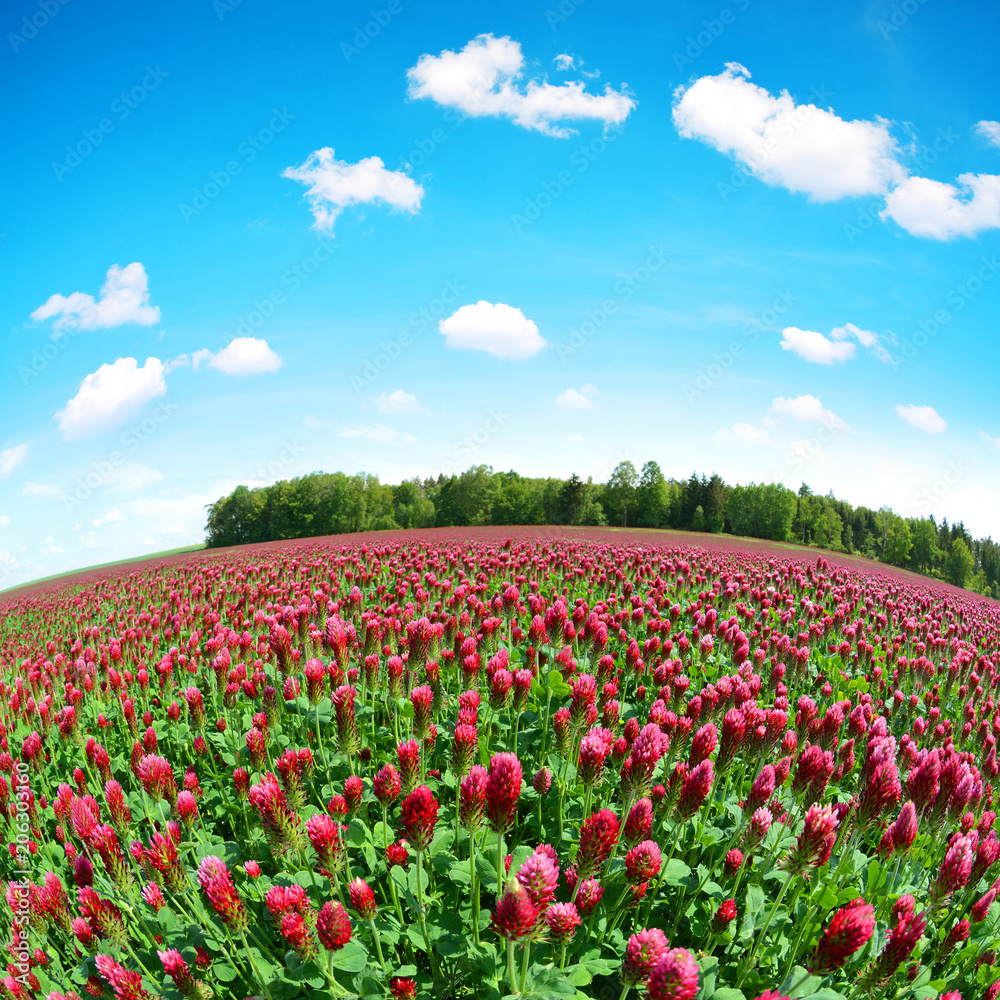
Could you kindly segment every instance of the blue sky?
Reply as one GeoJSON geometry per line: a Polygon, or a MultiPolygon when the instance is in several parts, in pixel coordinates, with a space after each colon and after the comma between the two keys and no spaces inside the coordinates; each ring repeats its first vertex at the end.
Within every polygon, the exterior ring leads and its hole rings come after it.
{"type": "Polygon", "coordinates": [[[186,0],[159,9],[87,0],[15,2],[4,7],[0,48],[9,154],[3,161],[0,472],[0,551],[4,586],[70,568],[201,541],[205,505],[241,482],[260,484],[316,470],[368,471],[390,481],[485,463],[531,475],[607,475],[619,461],[656,459],[668,476],[717,471],[730,481],[778,480],[912,515],[934,512],[994,536],[1000,507],[1000,411],[994,398],[1000,359],[993,323],[1000,286],[1000,133],[995,46],[998,12],[984,4],[872,3],[820,7],[756,2],[609,5],[598,0],[480,5],[374,0],[375,4],[186,0]]]}

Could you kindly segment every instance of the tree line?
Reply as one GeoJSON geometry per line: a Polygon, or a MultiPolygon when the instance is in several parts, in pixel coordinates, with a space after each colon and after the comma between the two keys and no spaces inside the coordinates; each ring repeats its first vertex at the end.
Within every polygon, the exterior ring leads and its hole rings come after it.
{"type": "Polygon", "coordinates": [[[631,461],[622,461],[604,484],[579,478],[530,478],[480,465],[455,475],[383,485],[374,475],[319,472],[257,488],[242,486],[208,506],[206,543],[213,547],[363,531],[452,526],[549,524],[664,528],[719,533],[798,543],[863,556],[906,568],[1000,599],[1000,546],[990,538],[974,539],[962,523],[937,522],[934,517],[904,518],[888,508],[854,507],[830,494],[816,496],[804,482],[797,492],[779,484],[728,485],[718,474],[667,479],[657,462],[648,461],[638,471],[631,461]]]}

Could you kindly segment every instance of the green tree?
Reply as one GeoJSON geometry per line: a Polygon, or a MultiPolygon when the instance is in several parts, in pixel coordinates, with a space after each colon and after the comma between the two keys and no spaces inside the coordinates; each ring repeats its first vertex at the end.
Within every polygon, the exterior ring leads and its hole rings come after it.
{"type": "Polygon", "coordinates": [[[968,546],[962,538],[956,538],[952,544],[945,565],[946,580],[959,587],[965,587],[974,569],[974,559],[968,546]]]}
{"type": "Polygon", "coordinates": [[[669,513],[669,497],[665,478],[658,464],[654,461],[648,461],[643,466],[636,492],[636,524],[643,527],[663,527],[668,523],[669,513]]]}
{"type": "Polygon", "coordinates": [[[628,527],[630,513],[634,514],[636,503],[636,495],[639,476],[632,461],[626,460],[619,463],[613,471],[605,487],[602,499],[609,519],[623,527],[628,527]]]}

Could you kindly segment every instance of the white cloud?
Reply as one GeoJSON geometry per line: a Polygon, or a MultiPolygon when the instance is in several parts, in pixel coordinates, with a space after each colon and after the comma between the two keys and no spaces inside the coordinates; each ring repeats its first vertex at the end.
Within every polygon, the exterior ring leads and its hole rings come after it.
{"type": "Polygon", "coordinates": [[[151,325],[157,323],[160,317],[160,309],[149,304],[148,279],[142,263],[134,262],[123,268],[115,264],[109,269],[98,300],[88,293],[76,292],[69,295],[54,294],[31,314],[32,319],[38,321],[55,318],[54,330],[71,329],[91,330],[115,327],[126,324],[151,325]]]}
{"type": "Polygon", "coordinates": [[[95,531],[90,531],[85,535],[80,537],[80,541],[85,548],[92,549],[98,547],[99,543],[99,540],[95,531]]]}
{"type": "Polygon", "coordinates": [[[196,350],[191,356],[192,369],[197,371],[203,361],[210,361],[213,356],[213,352],[207,348],[196,350]]]}
{"type": "Polygon", "coordinates": [[[547,345],[534,322],[526,318],[520,309],[501,303],[493,304],[482,300],[475,304],[462,306],[451,316],[439,322],[439,329],[446,339],[446,346],[455,349],[484,351],[502,359],[523,360],[540,352],[547,345]]]}
{"type": "Polygon", "coordinates": [[[26,496],[50,498],[60,498],[64,496],[64,491],[59,485],[27,481],[22,489],[22,494],[26,496]]]}
{"type": "Polygon", "coordinates": [[[64,554],[64,549],[54,544],[48,544],[42,551],[42,555],[59,555],[64,554]]]}
{"type": "Polygon", "coordinates": [[[382,415],[395,416],[419,415],[426,412],[422,406],[417,396],[401,389],[397,389],[391,393],[381,393],[374,401],[374,405],[377,412],[382,415]]]}
{"type": "MultiPolygon", "coordinates": [[[[282,364],[282,358],[269,347],[266,340],[249,337],[240,337],[233,340],[229,345],[213,355],[209,354],[208,365],[221,371],[225,374],[235,376],[244,376],[278,371],[282,364]]],[[[195,367],[204,359],[206,352],[202,350],[195,353],[197,360],[195,367]]]]}
{"type": "Polygon", "coordinates": [[[910,177],[887,196],[885,208],[880,214],[883,219],[890,218],[912,235],[939,240],[948,240],[961,236],[971,237],[985,230],[1000,228],[1000,175],[966,173],[957,178],[957,186],[922,177],[910,177]]]}
{"type": "Polygon", "coordinates": [[[578,390],[570,388],[556,397],[556,406],[561,409],[574,410],[593,409],[595,399],[599,396],[599,392],[594,385],[588,383],[578,390]]]}
{"type": "Polygon", "coordinates": [[[896,412],[899,417],[911,426],[928,434],[936,434],[943,433],[947,427],[946,421],[930,406],[920,406],[912,404],[906,406],[896,405],[896,412]]]}
{"type": "Polygon", "coordinates": [[[573,443],[579,443],[584,440],[583,435],[578,433],[566,433],[565,436],[567,440],[573,443]]]}
{"type": "Polygon", "coordinates": [[[16,467],[22,463],[26,456],[28,448],[27,444],[20,444],[4,450],[0,451],[0,476],[5,476],[10,474],[16,467]]]}
{"type": "Polygon", "coordinates": [[[9,516],[5,515],[0,515],[0,526],[6,526],[10,524],[10,520],[9,516]]]}
{"type": "Polygon", "coordinates": [[[1000,436],[996,437],[993,437],[981,430],[979,434],[981,440],[1000,449],[1000,436]]]}
{"type": "Polygon", "coordinates": [[[845,340],[833,340],[818,332],[805,330],[795,327],[787,327],[782,332],[781,348],[797,354],[805,360],[809,362],[827,365],[845,361],[855,354],[855,344],[845,340]]]}
{"type": "Polygon", "coordinates": [[[73,440],[102,433],[136,415],[147,402],[166,394],[166,384],[163,378],[163,362],[150,356],[141,368],[134,357],[120,358],[111,365],[104,364],[95,372],[86,376],[77,393],[55,416],[65,440],[73,440]]]}
{"type": "Polygon", "coordinates": [[[794,397],[778,397],[774,399],[769,409],[769,413],[788,416],[799,421],[820,424],[834,430],[848,430],[848,424],[836,414],[825,408],[817,397],[807,394],[794,397]]]}
{"type": "Polygon", "coordinates": [[[782,332],[783,337],[780,345],[783,349],[797,354],[808,362],[827,365],[848,360],[855,354],[856,345],[851,342],[852,338],[865,347],[871,350],[883,361],[887,361],[891,358],[887,350],[880,344],[878,335],[871,331],[861,329],[850,322],[843,326],[834,328],[829,337],[819,332],[790,327],[785,328],[782,332]]]}
{"type": "Polygon", "coordinates": [[[756,427],[750,424],[737,422],[729,428],[715,432],[717,440],[727,443],[738,443],[746,445],[769,445],[773,443],[771,436],[766,429],[756,427]]]}
{"type": "Polygon", "coordinates": [[[1000,148],[1000,122],[989,120],[981,120],[975,124],[974,131],[989,144],[1000,148]]]}
{"type": "MultiPolygon", "coordinates": [[[[439,56],[424,54],[408,72],[410,98],[430,98],[441,106],[458,108],[470,116],[494,116],[510,118],[519,126],[563,139],[576,131],[557,123],[582,119],[603,121],[605,127],[623,122],[636,104],[624,88],[616,91],[608,85],[603,94],[588,94],[582,81],[569,81],[558,86],[534,79],[529,79],[523,89],[524,60],[519,43],[506,36],[499,38],[484,33],[468,42],[461,51],[443,50],[439,56]]],[[[558,56],[556,61],[567,60],[569,56],[558,56]]]]}
{"type": "Polygon", "coordinates": [[[411,434],[399,431],[385,424],[367,425],[355,424],[338,431],[337,436],[343,438],[359,438],[389,445],[414,442],[416,438],[411,434]]]}
{"type": "Polygon", "coordinates": [[[125,515],[119,510],[111,510],[103,516],[93,519],[92,523],[93,527],[99,527],[107,525],[124,523],[127,519],[125,515]]]}
{"type": "Polygon", "coordinates": [[[337,216],[349,205],[381,201],[395,207],[416,214],[425,190],[404,173],[387,170],[379,157],[371,156],[352,164],[335,159],[332,147],[325,147],[311,153],[303,165],[286,169],[281,176],[309,185],[306,193],[315,219],[314,228],[332,230],[337,216]]]}
{"type": "Polygon", "coordinates": [[[753,175],[768,184],[807,194],[813,201],[830,201],[846,197],[883,193],[906,176],[897,159],[898,147],[885,121],[845,120],[812,104],[798,105],[786,90],[777,96],[750,82],[750,72],[739,63],[728,63],[723,74],[702,77],[676,92],[672,119],[681,137],[698,139],[720,151],[732,155],[753,175]]]}
{"type": "Polygon", "coordinates": [[[566,54],[559,54],[555,56],[554,61],[560,71],[566,71],[575,68],[575,61],[573,56],[566,54]]]}

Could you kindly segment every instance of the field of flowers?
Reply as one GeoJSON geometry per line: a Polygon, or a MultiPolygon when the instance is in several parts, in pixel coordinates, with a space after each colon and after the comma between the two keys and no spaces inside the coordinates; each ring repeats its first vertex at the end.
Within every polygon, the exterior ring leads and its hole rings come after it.
{"type": "Polygon", "coordinates": [[[994,803],[1000,721],[1000,605],[960,592],[783,550],[683,547],[675,540],[597,532],[570,537],[456,531],[315,540],[216,552],[104,575],[0,602],[0,815],[5,967],[0,994],[14,998],[271,998],[365,997],[707,1000],[994,998],[1000,994],[1000,852],[994,803]]]}

